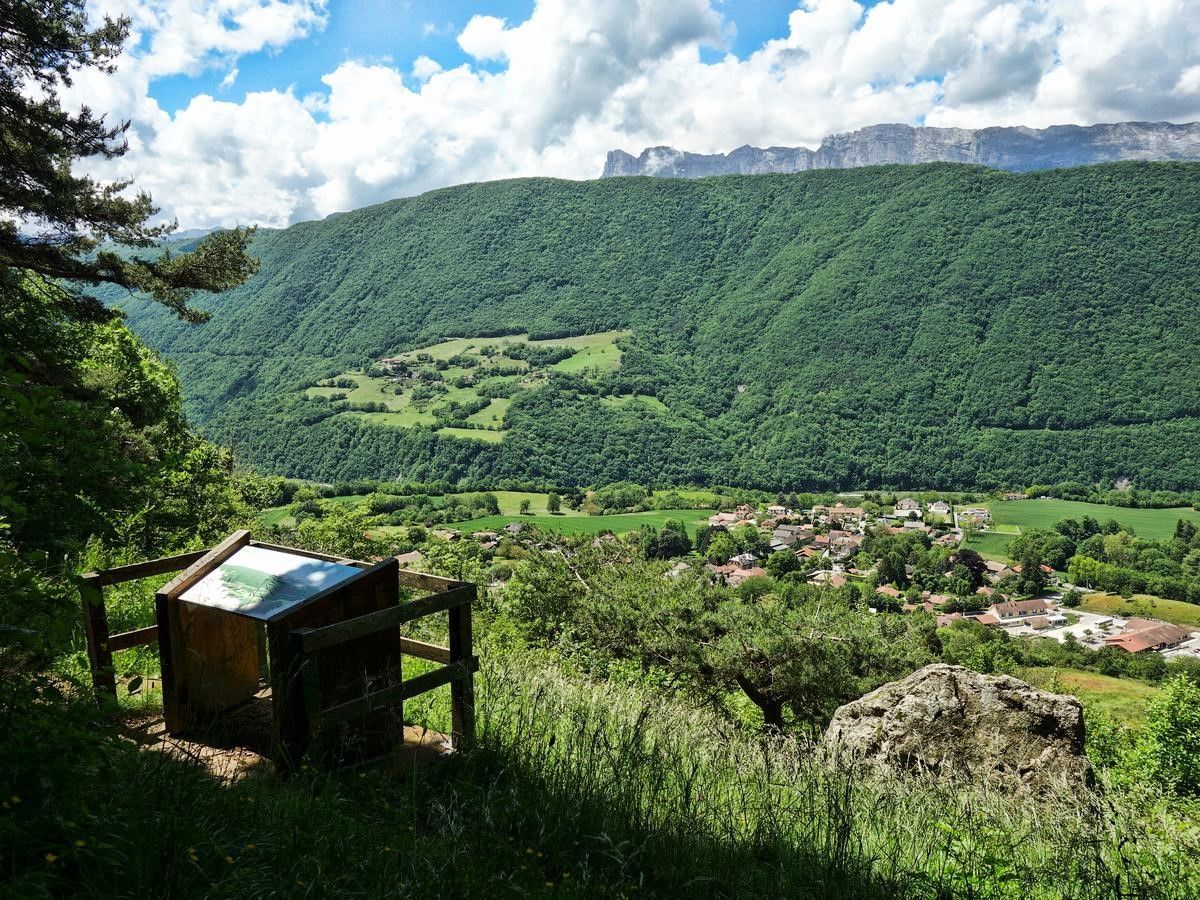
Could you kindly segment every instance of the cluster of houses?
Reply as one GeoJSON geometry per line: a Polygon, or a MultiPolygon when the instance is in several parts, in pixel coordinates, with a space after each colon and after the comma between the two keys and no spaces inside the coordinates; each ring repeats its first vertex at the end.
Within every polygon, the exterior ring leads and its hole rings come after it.
{"type": "MultiPolygon", "coordinates": [[[[770,531],[770,551],[790,550],[803,560],[822,559],[823,565],[809,572],[808,581],[837,588],[867,574],[856,570],[851,562],[862,548],[868,525],[886,528],[891,534],[919,531],[945,546],[960,546],[966,527],[985,528],[991,524],[990,511],[984,507],[953,507],[942,500],[924,504],[910,497],[898,500],[892,512],[870,517],[864,509],[840,503],[814,506],[811,510],[797,511],[775,504],[760,512],[747,504],[709,517],[710,528],[728,530],[742,525],[770,531]]],[[[874,590],[887,605],[907,613],[920,611],[937,616],[937,624],[943,627],[965,617],[988,627],[1008,629],[1021,634],[1048,634],[1061,638],[1073,621],[1053,598],[1013,600],[999,591],[1003,581],[1021,573],[1021,566],[987,560],[984,584],[976,590],[986,608],[968,612],[942,612],[956,598],[924,590],[917,598],[887,584],[874,590]]],[[[1105,620],[1103,634],[1095,637],[1093,642],[1135,653],[1177,651],[1193,640],[1190,630],[1147,619],[1105,620]]],[[[740,553],[721,565],[711,564],[704,566],[713,580],[732,587],[766,573],[761,560],[751,553],[740,553]]],[[[1041,566],[1049,584],[1055,581],[1055,574],[1049,566],[1041,566]]],[[[1195,651],[1200,656],[1200,636],[1195,651]]]]}
{"type": "MultiPolygon", "coordinates": [[[[717,513],[709,517],[708,525],[715,530],[728,530],[741,526],[749,526],[770,532],[769,543],[771,552],[791,550],[802,560],[820,559],[829,563],[809,575],[812,582],[840,586],[848,582],[847,564],[862,548],[868,523],[883,527],[892,533],[921,532],[947,546],[956,546],[962,541],[962,531],[949,523],[951,508],[945,501],[936,501],[925,506],[910,497],[897,502],[893,512],[872,517],[862,508],[839,502],[829,505],[816,505],[808,510],[794,510],[781,505],[769,505],[761,512],[749,505],[742,505],[731,511],[717,513]]],[[[710,564],[706,567],[713,579],[730,586],[737,586],[749,578],[765,574],[760,560],[749,554],[742,554],[721,565],[710,564]]]]}
{"type": "Polygon", "coordinates": [[[1172,655],[1176,652],[1187,652],[1193,655],[1200,655],[1200,639],[1190,629],[1150,619],[1140,618],[1121,619],[1096,615],[1088,615],[1088,621],[1071,629],[1071,620],[1052,598],[1033,598],[1022,600],[1002,600],[992,603],[989,609],[980,613],[947,613],[936,616],[938,627],[949,625],[959,619],[968,618],[982,625],[1013,630],[1021,634],[1044,634],[1061,639],[1078,630],[1100,632],[1087,641],[1095,646],[1111,647],[1131,653],[1157,652],[1172,655]]]}

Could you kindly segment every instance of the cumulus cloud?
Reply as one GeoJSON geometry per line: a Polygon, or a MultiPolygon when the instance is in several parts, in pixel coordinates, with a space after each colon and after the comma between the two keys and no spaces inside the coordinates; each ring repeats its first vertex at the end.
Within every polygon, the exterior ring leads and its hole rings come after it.
{"type": "Polygon", "coordinates": [[[607,150],[667,144],[699,152],[727,151],[741,144],[816,146],[824,135],[885,121],[966,127],[1200,118],[1200,0],[892,0],[867,8],[853,0],[805,0],[788,16],[786,35],[741,58],[724,50],[730,24],[711,0],[539,0],[524,22],[477,15],[458,31],[458,44],[471,61],[448,68],[430,55],[398,64],[348,61],[323,76],[324,92],[298,99],[286,91],[256,93],[235,104],[200,96],[171,117],[149,98],[149,83],[161,74],[221,65],[235,73],[237,57],[299,40],[322,26],[326,13],[323,0],[96,0],[95,9],[133,14],[140,37],[119,77],[88,82],[89,103],[136,121],[134,151],[119,164],[166,203],[184,227],[253,222],[281,225],[447,184],[520,175],[597,176],[607,150]]]}

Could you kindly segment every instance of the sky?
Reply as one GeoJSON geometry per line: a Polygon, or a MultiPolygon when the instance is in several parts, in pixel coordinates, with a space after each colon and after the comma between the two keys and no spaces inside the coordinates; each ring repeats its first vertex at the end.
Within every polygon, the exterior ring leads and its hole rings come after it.
{"type": "Polygon", "coordinates": [[[278,227],[448,185],[521,176],[597,178],[609,150],[666,145],[695,152],[727,152],[741,145],[817,147],[825,136],[883,122],[956,127],[1200,120],[1200,0],[472,0],[88,0],[89,17],[129,16],[133,30],[116,74],[82,73],[63,100],[131,123],[129,153],[116,160],[88,164],[98,178],[132,177],[182,229],[255,224],[278,227]]]}

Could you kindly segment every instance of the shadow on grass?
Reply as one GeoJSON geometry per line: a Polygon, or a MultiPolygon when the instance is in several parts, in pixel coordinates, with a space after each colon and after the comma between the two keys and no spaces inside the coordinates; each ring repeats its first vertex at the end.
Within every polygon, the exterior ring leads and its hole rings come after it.
{"type": "Polygon", "coordinates": [[[772,747],[721,732],[703,717],[528,668],[482,678],[480,749],[403,777],[376,771],[329,775],[307,768],[286,784],[267,774],[224,780],[196,761],[142,748],[84,704],[70,701],[31,675],[9,680],[0,689],[0,785],[6,798],[0,823],[0,893],[13,896],[178,897],[373,897],[427,893],[433,896],[725,896],[920,897],[1112,896],[1120,885],[1140,896],[1157,896],[1163,884],[1185,885],[1196,867],[1179,856],[1196,848],[1162,843],[1156,861],[1140,861],[1133,878],[1129,861],[1109,856],[1114,841],[1133,848],[1127,836],[1044,813],[1038,822],[1019,804],[967,798],[926,787],[883,788],[847,773],[830,775],[786,746],[772,747]]]}

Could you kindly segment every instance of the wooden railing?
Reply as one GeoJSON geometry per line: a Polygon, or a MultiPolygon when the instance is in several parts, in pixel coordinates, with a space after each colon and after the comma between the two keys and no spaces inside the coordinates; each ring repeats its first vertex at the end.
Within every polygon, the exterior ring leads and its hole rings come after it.
{"type": "MultiPolygon", "coordinates": [[[[397,573],[401,587],[430,592],[428,596],[388,609],[319,628],[296,630],[291,640],[300,657],[299,671],[306,709],[311,712],[309,732],[317,734],[332,724],[354,720],[446,684],[451,685],[452,743],[458,749],[474,741],[474,701],[473,676],[479,661],[473,654],[471,607],[477,594],[473,584],[402,569],[397,573]],[[388,629],[440,612],[448,613],[448,647],[400,636],[401,653],[441,664],[434,670],[379,691],[364,693],[362,697],[323,708],[319,687],[319,650],[388,629]]],[[[80,589],[90,670],[98,702],[115,702],[117,695],[113,653],[157,642],[159,626],[155,625],[110,635],[104,593],[105,587],[184,570],[205,557],[209,551],[201,550],[89,573],[81,577],[80,589]]],[[[251,545],[367,569],[371,563],[250,540],[251,545]]]]}
{"type": "Polygon", "coordinates": [[[477,593],[473,584],[400,570],[400,585],[437,591],[431,595],[405,604],[318,628],[298,629],[292,632],[293,655],[303,696],[310,741],[317,743],[330,726],[362,719],[391,706],[402,710],[403,702],[449,683],[451,689],[451,741],[457,750],[473,741],[475,728],[473,675],[478,669],[478,659],[473,653],[471,608],[477,593]],[[448,648],[401,637],[402,653],[442,664],[438,668],[379,690],[365,690],[360,696],[328,705],[321,691],[321,652],[441,612],[448,613],[448,648]]]}
{"type": "Polygon", "coordinates": [[[90,670],[97,700],[103,703],[106,699],[117,700],[113,653],[156,642],[158,638],[158,629],[156,625],[111,635],[108,626],[107,613],[103,592],[103,587],[151,577],[185,569],[205,556],[208,551],[202,550],[108,569],[81,576],[80,589],[90,670]]]}

